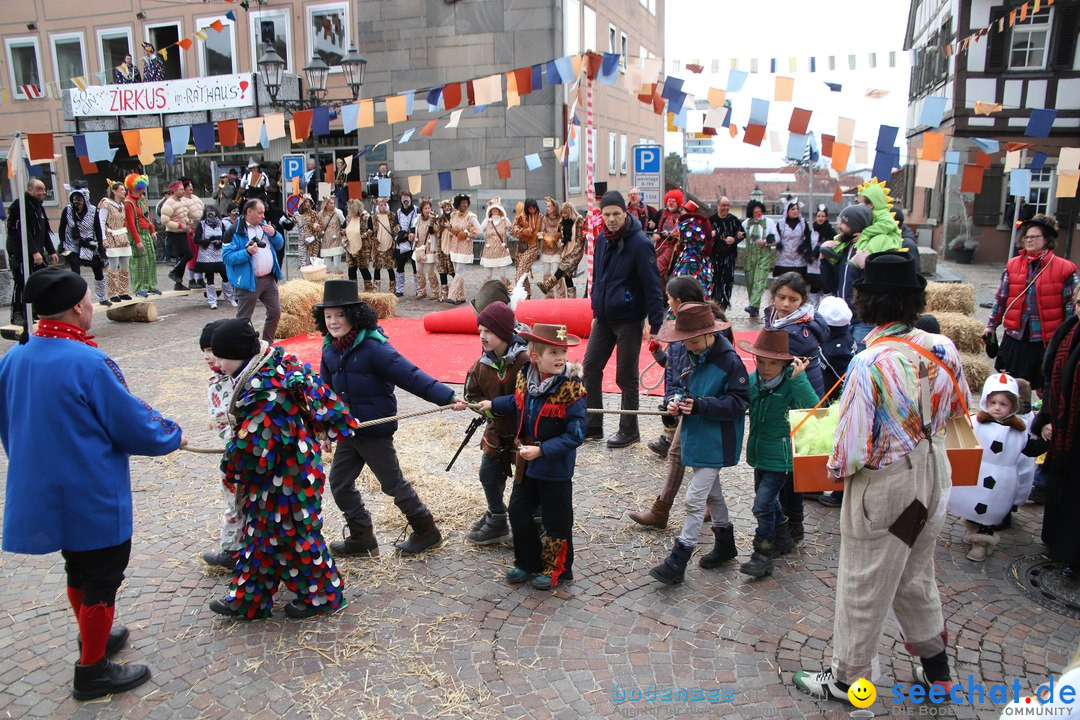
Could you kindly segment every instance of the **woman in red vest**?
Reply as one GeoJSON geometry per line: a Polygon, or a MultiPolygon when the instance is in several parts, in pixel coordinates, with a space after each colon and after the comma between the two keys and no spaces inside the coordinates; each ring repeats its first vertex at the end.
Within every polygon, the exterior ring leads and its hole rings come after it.
{"type": "Polygon", "coordinates": [[[1028,380],[1033,389],[1041,392],[1044,382],[1042,368],[1045,347],[1059,326],[1073,314],[1072,295],[1078,283],[1076,264],[1054,254],[1053,250],[1058,234],[1058,224],[1053,217],[1040,214],[1022,224],[1020,230],[1021,251],[1007,263],[983,338],[991,345],[998,324],[1005,327],[995,366],[997,370],[1028,380]]]}

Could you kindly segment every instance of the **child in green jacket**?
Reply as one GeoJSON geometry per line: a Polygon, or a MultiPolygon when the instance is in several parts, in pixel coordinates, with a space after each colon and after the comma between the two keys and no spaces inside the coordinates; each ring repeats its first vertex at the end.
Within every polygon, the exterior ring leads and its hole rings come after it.
{"type": "Polygon", "coordinates": [[[782,490],[793,482],[792,467],[792,451],[788,413],[790,409],[813,407],[819,399],[805,374],[808,359],[794,357],[789,353],[788,334],[783,330],[762,330],[753,344],[744,340],[737,343],[739,347],[755,356],[757,368],[750,376],[750,421],[746,447],[747,462],[755,469],[755,496],[753,512],[758,522],[751,559],[740,567],[741,572],[756,578],[770,574],[773,568],[773,559],[794,549],[787,518],[779,500],[782,490]]]}

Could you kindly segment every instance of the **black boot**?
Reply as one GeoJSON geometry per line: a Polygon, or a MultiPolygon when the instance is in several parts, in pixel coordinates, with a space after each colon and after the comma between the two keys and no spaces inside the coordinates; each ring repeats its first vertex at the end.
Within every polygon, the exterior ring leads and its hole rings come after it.
{"type": "Polygon", "coordinates": [[[804,512],[784,512],[788,518],[788,524],[790,536],[793,543],[797,545],[803,540],[805,535],[804,524],[804,512]]]}
{"type": "Polygon", "coordinates": [[[467,539],[470,544],[477,545],[489,545],[504,541],[510,538],[510,533],[507,524],[507,516],[504,512],[500,514],[490,514],[481,528],[468,534],[467,539]]]}
{"type": "Polygon", "coordinates": [[[672,551],[664,561],[649,571],[650,576],[666,585],[683,582],[686,567],[694,548],[683,544],[676,538],[672,551]]]}
{"type": "Polygon", "coordinates": [[[345,537],[343,541],[329,543],[329,550],[336,557],[359,556],[372,558],[379,556],[378,542],[372,526],[348,523],[349,535],[345,537]]]}
{"type": "Polygon", "coordinates": [[[737,557],[737,551],[735,543],[733,525],[729,524],[712,528],[715,542],[713,549],[699,560],[699,566],[704,569],[713,569],[737,557]]]}
{"type": "Polygon", "coordinates": [[[753,542],[754,550],[749,560],[740,567],[740,572],[756,578],[760,578],[770,574],[773,569],[773,558],[780,555],[774,542],[756,535],[753,542]]]}
{"type": "Polygon", "coordinates": [[[785,521],[776,527],[776,535],[774,544],[776,553],[773,557],[790,553],[796,551],[796,543],[793,539],[791,525],[791,521],[785,521]]]}
{"type": "Polygon", "coordinates": [[[151,675],[149,668],[144,665],[118,665],[104,658],[93,665],[75,665],[72,696],[77,700],[85,701],[132,689],[148,681],[151,675]]]}
{"type": "Polygon", "coordinates": [[[470,528],[470,532],[475,532],[481,530],[486,523],[491,515],[491,512],[486,511],[478,520],[474,522],[470,528]]]}
{"type": "Polygon", "coordinates": [[[407,539],[394,544],[400,553],[412,555],[422,552],[442,542],[442,536],[435,523],[432,516],[429,512],[424,515],[408,518],[409,524],[412,528],[412,532],[407,539]]]}

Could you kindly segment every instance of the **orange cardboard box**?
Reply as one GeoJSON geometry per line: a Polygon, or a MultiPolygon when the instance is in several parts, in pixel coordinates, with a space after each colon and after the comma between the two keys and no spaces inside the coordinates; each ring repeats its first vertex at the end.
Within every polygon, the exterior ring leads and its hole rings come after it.
{"type": "MultiPolygon", "coordinates": [[[[967,418],[952,418],[947,422],[945,434],[945,445],[952,471],[952,486],[973,486],[977,484],[982,451],[977,438],[967,418]]],[[[843,489],[843,483],[833,478],[826,468],[828,455],[803,455],[793,453],[794,488],[796,492],[822,492],[843,489]]],[[[789,417],[792,428],[796,426],[808,412],[822,417],[828,410],[823,408],[812,411],[790,410],[789,417]]]]}

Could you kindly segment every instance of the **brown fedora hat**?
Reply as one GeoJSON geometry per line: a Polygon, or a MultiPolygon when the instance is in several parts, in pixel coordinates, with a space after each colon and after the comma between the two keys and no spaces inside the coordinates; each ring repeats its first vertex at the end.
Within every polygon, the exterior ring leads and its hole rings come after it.
{"type": "Polygon", "coordinates": [[[666,322],[656,336],[657,340],[667,343],[686,340],[690,338],[719,332],[730,328],[730,324],[716,319],[711,306],[706,303],[688,302],[680,305],[677,311],[675,320],[666,322]]]}
{"type": "Polygon", "coordinates": [[[789,351],[789,337],[787,332],[781,329],[777,330],[762,329],[753,343],[745,340],[740,340],[736,343],[739,348],[756,356],[779,360],[793,360],[794,356],[789,351]]]}
{"type": "Polygon", "coordinates": [[[562,347],[569,347],[578,345],[582,341],[579,337],[567,333],[566,325],[544,324],[537,324],[532,327],[532,332],[519,332],[520,337],[529,341],[562,347]]]}

